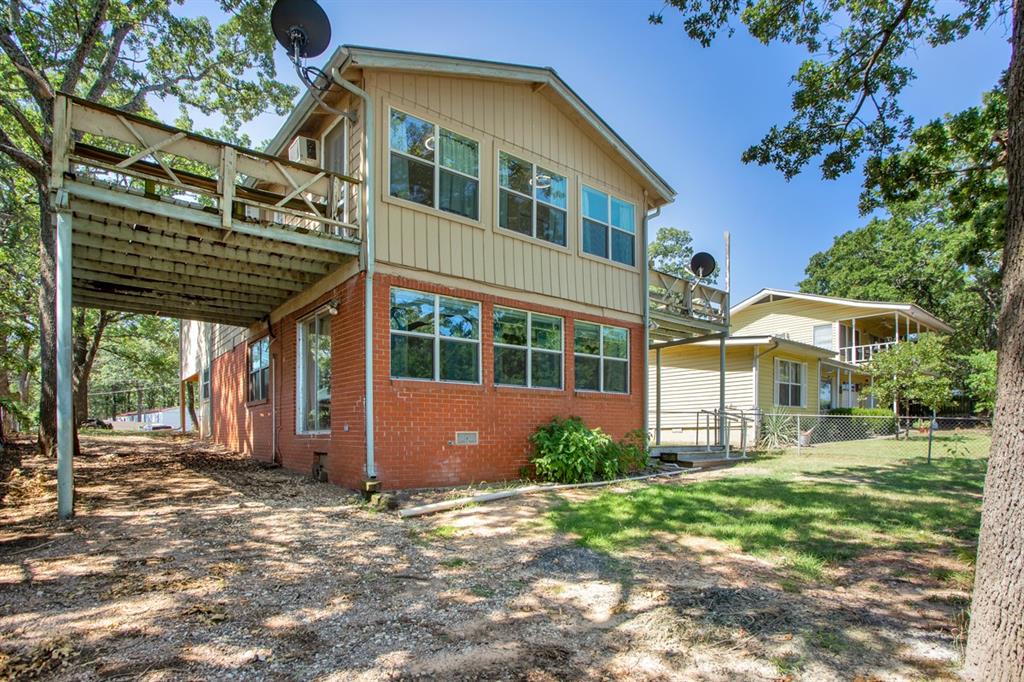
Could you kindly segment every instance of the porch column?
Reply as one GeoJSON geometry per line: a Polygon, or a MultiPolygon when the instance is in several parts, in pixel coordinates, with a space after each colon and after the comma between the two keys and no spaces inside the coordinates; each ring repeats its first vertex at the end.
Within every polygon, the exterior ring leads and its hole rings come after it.
{"type": "Polygon", "coordinates": [[[661,445],[661,404],[662,388],[661,365],[661,349],[660,347],[655,350],[656,356],[656,396],[655,407],[656,415],[655,426],[656,432],[655,437],[656,445],[661,445]]]}
{"type": "Polygon", "coordinates": [[[61,191],[58,201],[56,240],[56,280],[55,284],[56,302],[56,333],[57,471],[58,515],[61,520],[72,518],[74,511],[73,458],[75,429],[72,390],[72,268],[72,214],[68,209],[66,196],[61,191]]]}
{"type": "Polygon", "coordinates": [[[185,399],[186,395],[185,388],[185,382],[180,380],[179,381],[179,405],[180,425],[182,434],[186,434],[186,412],[185,399]]]}

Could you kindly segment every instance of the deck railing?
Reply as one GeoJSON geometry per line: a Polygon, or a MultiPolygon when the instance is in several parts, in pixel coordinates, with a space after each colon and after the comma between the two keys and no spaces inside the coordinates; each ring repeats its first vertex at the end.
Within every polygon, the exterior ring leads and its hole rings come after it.
{"type": "Polygon", "coordinates": [[[840,360],[853,364],[862,364],[870,361],[874,355],[890,348],[898,342],[892,341],[890,342],[882,342],[843,347],[839,349],[840,360]]]}
{"type": "Polygon", "coordinates": [[[57,107],[66,107],[62,117],[71,133],[67,151],[69,182],[91,184],[132,194],[160,197],[220,215],[220,225],[227,230],[240,223],[274,226],[355,241],[361,238],[359,226],[349,220],[347,206],[358,197],[358,179],[279,158],[168,126],[145,118],[62,94],[57,99],[57,107]]]}
{"type": "Polygon", "coordinates": [[[726,326],[728,319],[729,296],[727,292],[705,284],[697,283],[650,268],[649,273],[649,302],[651,313],[661,313],[678,317],[698,320],[716,325],[726,326]]]}

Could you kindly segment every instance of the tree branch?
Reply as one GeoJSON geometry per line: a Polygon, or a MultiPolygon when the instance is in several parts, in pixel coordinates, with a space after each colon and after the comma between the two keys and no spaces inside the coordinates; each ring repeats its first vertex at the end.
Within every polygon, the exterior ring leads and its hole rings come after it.
{"type": "Polygon", "coordinates": [[[96,80],[85,97],[90,101],[98,102],[112,81],[114,70],[117,64],[124,41],[133,28],[132,24],[122,24],[115,27],[111,35],[111,43],[105,56],[96,80]]]}
{"type": "Polygon", "coordinates": [[[110,0],[98,0],[92,17],[82,36],[73,56],[68,62],[61,86],[62,90],[70,94],[74,94],[86,60],[93,48],[102,26],[106,19],[106,15],[110,0]]]}
{"type": "Polygon", "coordinates": [[[21,149],[12,141],[4,130],[0,128],[0,152],[7,155],[28,172],[41,184],[45,184],[47,172],[43,163],[21,149]]]}
{"type": "Polygon", "coordinates": [[[22,78],[43,114],[45,120],[52,120],[52,102],[54,95],[53,89],[45,75],[35,68],[21,49],[10,30],[9,26],[3,25],[0,29],[0,46],[20,73],[22,78]]]}
{"type": "Polygon", "coordinates": [[[2,94],[0,94],[0,103],[20,125],[24,131],[38,147],[44,157],[48,157],[50,152],[49,145],[45,142],[40,134],[25,115],[21,108],[2,94]]]}

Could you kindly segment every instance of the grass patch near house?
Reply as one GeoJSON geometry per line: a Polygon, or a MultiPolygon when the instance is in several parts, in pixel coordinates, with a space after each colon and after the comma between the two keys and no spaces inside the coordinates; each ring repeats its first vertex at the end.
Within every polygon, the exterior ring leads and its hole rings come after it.
{"type": "MultiPolygon", "coordinates": [[[[941,550],[957,557],[968,552],[977,539],[983,483],[987,460],[986,435],[957,434],[958,452],[973,453],[965,456],[937,455],[929,465],[923,457],[900,457],[890,441],[863,441],[842,444],[842,449],[815,448],[759,457],[736,467],[720,478],[680,485],[664,484],[647,486],[627,494],[605,493],[587,501],[557,505],[549,515],[558,531],[575,535],[583,546],[613,554],[683,535],[715,538],[745,552],[771,560],[791,578],[815,580],[826,578],[830,569],[869,552],[890,549],[909,552],[941,550]]],[[[956,582],[964,581],[964,576],[949,576],[956,582]]]]}

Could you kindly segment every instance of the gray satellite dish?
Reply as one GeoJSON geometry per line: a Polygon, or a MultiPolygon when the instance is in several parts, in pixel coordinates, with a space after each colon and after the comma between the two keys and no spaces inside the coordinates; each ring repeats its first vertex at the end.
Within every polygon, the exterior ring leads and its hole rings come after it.
{"type": "Polygon", "coordinates": [[[331,29],[329,20],[323,9],[313,0],[277,0],[271,11],[271,23],[274,34],[278,42],[287,50],[290,57],[306,58],[317,57],[325,51],[330,43],[331,29]]]}
{"type": "Polygon", "coordinates": [[[697,252],[692,258],[690,262],[690,270],[697,278],[702,279],[710,276],[714,273],[717,266],[716,262],[713,256],[706,252],[697,252]]]}

